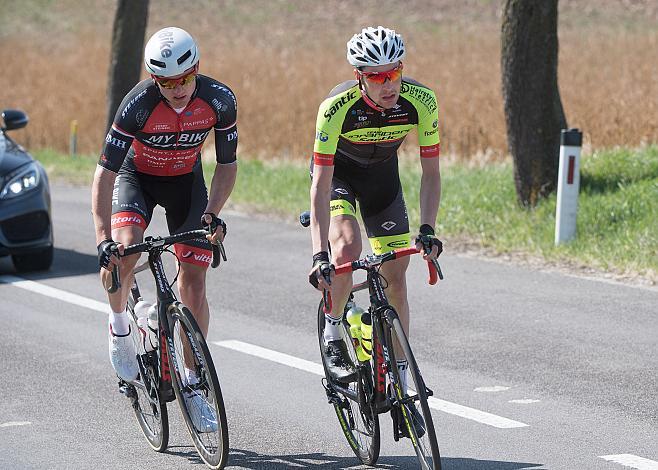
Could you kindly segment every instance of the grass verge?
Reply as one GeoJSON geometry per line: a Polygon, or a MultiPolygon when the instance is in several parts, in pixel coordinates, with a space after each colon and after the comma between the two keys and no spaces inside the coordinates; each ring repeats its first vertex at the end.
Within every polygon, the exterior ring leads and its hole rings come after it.
{"type": "MultiPolygon", "coordinates": [[[[471,168],[458,164],[445,165],[442,171],[443,195],[437,230],[446,241],[446,248],[478,247],[492,254],[506,254],[545,261],[556,265],[583,268],[626,276],[638,276],[655,284],[658,279],[658,146],[654,145],[636,149],[613,149],[583,155],[581,163],[581,184],[576,240],[555,248],[554,237],[556,196],[551,196],[529,211],[517,205],[511,163],[491,164],[481,168],[471,168]]],[[[243,159],[240,163],[238,180],[230,201],[233,207],[294,222],[300,211],[308,208],[309,177],[307,164],[297,162],[280,162],[243,159]]],[[[49,150],[34,153],[46,168],[52,180],[90,185],[96,162],[96,156],[71,157],[49,150]]],[[[420,179],[420,165],[416,162],[402,163],[401,173],[412,227],[419,226],[418,187],[420,179]]],[[[207,178],[213,173],[209,166],[205,172],[207,178]]]]}

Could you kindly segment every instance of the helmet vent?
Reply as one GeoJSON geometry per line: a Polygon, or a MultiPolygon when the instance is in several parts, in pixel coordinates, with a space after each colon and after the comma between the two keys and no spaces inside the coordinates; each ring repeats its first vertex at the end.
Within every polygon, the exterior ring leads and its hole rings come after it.
{"type": "Polygon", "coordinates": [[[164,62],[153,59],[150,59],[150,63],[155,66],[158,67],[162,68],[166,68],[166,64],[164,62]]]}
{"type": "Polygon", "coordinates": [[[188,59],[191,55],[191,50],[188,49],[184,54],[180,56],[177,60],[178,65],[180,65],[188,59]]]}

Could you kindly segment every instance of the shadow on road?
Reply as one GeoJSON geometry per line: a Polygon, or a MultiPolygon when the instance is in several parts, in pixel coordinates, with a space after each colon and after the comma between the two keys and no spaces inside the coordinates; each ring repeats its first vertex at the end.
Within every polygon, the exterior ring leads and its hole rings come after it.
{"type": "Polygon", "coordinates": [[[9,256],[0,258],[0,274],[10,274],[28,278],[34,280],[83,275],[95,273],[98,273],[98,260],[96,256],[59,248],[55,248],[53,263],[51,269],[47,271],[43,271],[24,273],[17,273],[9,256]]]}
{"type": "MultiPolygon", "coordinates": [[[[231,449],[227,468],[235,467],[258,470],[262,469],[273,470],[282,470],[292,468],[352,469],[373,468],[358,463],[357,457],[339,457],[331,456],[321,453],[312,453],[292,455],[264,455],[245,450],[231,449]]],[[[533,463],[494,461],[463,458],[445,458],[441,458],[442,470],[509,470],[538,469],[543,464],[533,463]]],[[[418,468],[418,462],[416,458],[411,456],[398,457],[382,456],[377,463],[377,468],[394,469],[418,468]]]]}

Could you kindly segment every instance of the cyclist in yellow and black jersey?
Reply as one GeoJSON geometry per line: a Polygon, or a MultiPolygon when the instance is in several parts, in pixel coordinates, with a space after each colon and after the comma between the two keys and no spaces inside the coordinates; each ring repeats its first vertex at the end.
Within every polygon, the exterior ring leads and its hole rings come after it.
{"type": "MultiPolygon", "coordinates": [[[[418,132],[422,173],[420,191],[420,223],[419,236],[430,241],[431,253],[424,255],[426,259],[438,257],[442,248],[441,243],[433,234],[438,211],[441,191],[439,160],[438,106],[434,91],[416,81],[402,76],[402,63],[405,53],[403,39],[394,31],[380,26],[364,29],[347,43],[347,59],[354,68],[355,79],[338,85],[320,105],[317,118],[314,152],[311,165],[312,183],[310,194],[313,254],[313,266],[308,279],[317,289],[330,289],[333,302],[332,311],[326,315],[324,359],[329,371],[336,380],[350,382],[355,375],[339,332],[341,318],[352,284],[351,275],[325,279],[322,273],[330,263],[328,248],[330,243],[333,263],[340,264],[358,259],[362,249],[360,230],[356,217],[357,202],[373,252],[377,254],[412,245],[409,223],[398,171],[397,150],[408,133],[415,127],[418,132]]],[[[382,273],[389,283],[385,293],[396,310],[408,335],[409,317],[406,283],[406,273],[409,257],[386,263],[382,268],[382,273]]],[[[398,365],[406,386],[406,361],[402,359],[398,365]]],[[[405,358],[400,350],[398,357],[405,358]]]]}

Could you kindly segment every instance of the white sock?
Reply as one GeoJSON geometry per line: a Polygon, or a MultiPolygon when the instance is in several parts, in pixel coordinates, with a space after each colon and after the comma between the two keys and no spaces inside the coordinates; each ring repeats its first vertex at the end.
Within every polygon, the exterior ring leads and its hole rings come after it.
{"type": "Polygon", "coordinates": [[[325,344],[328,344],[328,342],[342,339],[339,328],[341,324],[342,319],[340,318],[336,319],[325,312],[325,323],[324,336],[323,336],[325,344]]]}
{"type": "Polygon", "coordinates": [[[109,318],[109,324],[111,328],[114,335],[126,335],[130,332],[129,325],[129,320],[127,312],[127,309],[122,312],[117,313],[110,309],[109,318]]]}
{"type": "Polygon", "coordinates": [[[404,394],[407,394],[407,376],[408,362],[405,358],[405,360],[397,360],[397,365],[401,383],[402,390],[404,394]]]}

